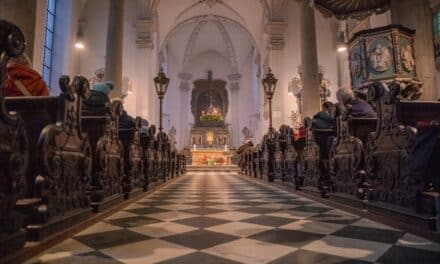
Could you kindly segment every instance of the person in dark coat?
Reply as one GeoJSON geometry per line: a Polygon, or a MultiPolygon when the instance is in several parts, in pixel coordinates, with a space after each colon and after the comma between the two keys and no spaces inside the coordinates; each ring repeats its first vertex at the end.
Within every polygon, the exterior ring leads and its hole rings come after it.
{"type": "Polygon", "coordinates": [[[120,117],[119,118],[119,129],[132,129],[135,127],[135,123],[134,118],[129,115],[128,114],[124,109],[120,117]]]}
{"type": "Polygon", "coordinates": [[[321,111],[314,115],[313,120],[313,124],[314,128],[321,129],[334,129],[335,127],[335,107],[333,103],[329,102],[324,102],[322,105],[322,111],[321,111]]]}
{"type": "Polygon", "coordinates": [[[351,110],[351,115],[352,117],[363,118],[377,118],[377,115],[375,111],[372,106],[365,101],[359,98],[355,98],[355,97],[352,90],[350,89],[342,88],[338,90],[336,94],[338,102],[340,107],[345,107],[350,106],[351,110]]]}
{"type": "Polygon", "coordinates": [[[91,93],[89,97],[83,101],[82,107],[82,111],[83,115],[88,116],[101,116],[105,115],[107,111],[106,108],[106,104],[110,102],[109,94],[114,88],[113,82],[110,81],[102,83],[98,83],[93,86],[91,90],[91,93]]]}

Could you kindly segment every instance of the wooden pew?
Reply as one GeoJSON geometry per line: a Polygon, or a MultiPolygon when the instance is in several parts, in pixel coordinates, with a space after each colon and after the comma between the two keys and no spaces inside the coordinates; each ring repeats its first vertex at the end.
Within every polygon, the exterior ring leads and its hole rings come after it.
{"type": "Polygon", "coordinates": [[[143,153],[140,141],[140,134],[139,130],[141,126],[141,118],[137,117],[133,128],[119,128],[118,135],[122,143],[124,150],[124,170],[125,172],[123,182],[123,186],[124,198],[127,199],[131,196],[135,196],[141,191],[146,191],[148,186],[144,178],[144,166],[143,153]]]}
{"type": "Polygon", "coordinates": [[[5,98],[5,106],[7,110],[19,113],[24,122],[24,126],[29,142],[29,164],[26,173],[26,192],[24,197],[29,199],[20,201],[21,206],[21,210],[27,211],[34,206],[36,201],[32,199],[34,192],[35,181],[38,174],[38,168],[37,147],[41,132],[47,125],[56,123],[58,119],[59,98],[54,96],[44,96],[40,97],[11,97],[5,98]]]}
{"type": "Polygon", "coordinates": [[[167,136],[165,132],[160,132],[157,134],[156,143],[156,149],[155,153],[156,153],[157,173],[156,183],[160,185],[161,184],[162,184],[167,180],[166,177],[167,168],[166,167],[166,144],[168,140],[167,136]]]}
{"type": "MultiPolygon", "coordinates": [[[[88,193],[91,177],[92,155],[88,137],[82,130],[80,123],[81,111],[81,102],[87,95],[89,91],[89,83],[85,77],[75,77],[71,84],[69,77],[63,75],[60,79],[60,87],[62,92],[59,98],[59,121],[48,125],[41,131],[37,147],[37,166],[38,175],[35,180],[32,199],[40,201],[32,209],[28,225],[26,226],[28,240],[36,241],[64,229],[88,217],[91,213],[90,202],[88,193]]],[[[32,98],[24,98],[32,102],[32,98]]]]}
{"type": "Polygon", "coordinates": [[[296,170],[297,162],[297,158],[298,154],[295,149],[294,144],[294,140],[293,129],[285,124],[280,127],[280,134],[279,141],[280,147],[282,154],[282,159],[281,163],[282,169],[282,177],[281,175],[282,183],[285,185],[293,188],[296,185],[295,180],[297,177],[297,168],[296,170]]]}
{"type": "Polygon", "coordinates": [[[145,178],[148,180],[148,190],[156,186],[157,178],[157,164],[156,159],[157,153],[156,155],[157,149],[156,138],[155,133],[156,135],[156,129],[154,125],[151,125],[148,130],[148,134],[143,137],[141,142],[144,153],[145,178]]]}
{"type": "Polygon", "coordinates": [[[262,146],[262,156],[263,168],[262,179],[269,182],[273,182],[275,178],[274,172],[275,166],[274,162],[275,146],[276,141],[278,136],[278,132],[274,130],[270,130],[269,132],[264,135],[261,146],[262,146]]]}
{"type": "Polygon", "coordinates": [[[119,101],[114,101],[106,105],[107,113],[106,117],[100,116],[81,116],[82,125],[89,135],[90,143],[92,150],[94,154],[91,187],[90,191],[91,201],[91,205],[95,213],[114,204],[120,201],[124,196],[122,186],[122,182],[124,177],[124,171],[123,148],[122,144],[118,137],[118,121],[119,117],[122,112],[122,103],[119,101]]]}
{"type": "Polygon", "coordinates": [[[376,132],[370,134],[366,147],[366,167],[368,183],[372,186],[368,196],[369,201],[366,205],[367,210],[384,214],[398,215],[400,220],[415,223],[419,226],[424,226],[428,228],[435,228],[435,195],[427,193],[427,188],[430,184],[426,178],[413,174],[410,167],[411,144],[415,137],[414,129],[402,124],[413,124],[416,120],[431,121],[440,115],[439,106],[435,106],[421,102],[399,102],[399,96],[401,89],[401,83],[397,82],[387,84],[378,82],[369,88],[369,92],[378,112],[378,122],[376,132]]]}
{"type": "Polygon", "coordinates": [[[26,238],[25,230],[21,228],[24,222],[24,216],[20,214],[16,207],[16,203],[19,198],[24,196],[26,192],[26,169],[29,159],[29,145],[27,135],[25,131],[24,123],[19,114],[15,113],[11,113],[6,110],[4,96],[5,69],[7,61],[11,58],[18,57],[23,53],[25,46],[24,36],[18,27],[4,20],[0,20],[0,126],[0,230],[0,259],[19,250],[24,246],[26,238]]]}
{"type": "Polygon", "coordinates": [[[302,162],[303,164],[302,169],[304,177],[304,184],[303,190],[313,194],[318,194],[322,197],[326,198],[328,195],[330,183],[329,166],[329,138],[335,136],[335,131],[328,129],[313,129],[312,122],[309,118],[306,118],[304,123],[307,128],[306,143],[302,155],[303,155],[302,162]]]}
{"type": "Polygon", "coordinates": [[[329,163],[331,182],[331,189],[330,198],[334,199],[347,204],[360,208],[364,207],[363,202],[369,189],[366,179],[365,164],[365,151],[364,147],[366,143],[369,133],[374,132],[376,128],[377,119],[373,118],[352,118],[350,115],[352,109],[345,109],[337,118],[337,137],[333,142],[330,151],[329,163]]]}

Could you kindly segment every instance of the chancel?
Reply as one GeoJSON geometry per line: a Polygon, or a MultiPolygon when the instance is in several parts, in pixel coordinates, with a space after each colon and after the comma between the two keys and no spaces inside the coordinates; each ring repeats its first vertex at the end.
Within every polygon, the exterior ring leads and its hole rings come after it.
{"type": "Polygon", "coordinates": [[[8,263],[162,263],[253,263],[440,263],[440,0],[0,0],[0,264],[8,263]]]}

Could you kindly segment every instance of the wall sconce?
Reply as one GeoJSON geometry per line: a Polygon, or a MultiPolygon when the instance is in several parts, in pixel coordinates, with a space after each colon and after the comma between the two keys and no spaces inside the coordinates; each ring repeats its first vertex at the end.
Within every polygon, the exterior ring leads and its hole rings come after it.
{"type": "Polygon", "coordinates": [[[348,47],[346,43],[345,31],[339,31],[337,34],[336,48],[339,53],[341,53],[347,51],[348,47]]]}
{"type": "Polygon", "coordinates": [[[78,30],[76,36],[76,41],[74,45],[75,48],[79,50],[83,50],[85,47],[85,45],[83,41],[83,28],[84,20],[79,20],[78,23],[78,30]]]}

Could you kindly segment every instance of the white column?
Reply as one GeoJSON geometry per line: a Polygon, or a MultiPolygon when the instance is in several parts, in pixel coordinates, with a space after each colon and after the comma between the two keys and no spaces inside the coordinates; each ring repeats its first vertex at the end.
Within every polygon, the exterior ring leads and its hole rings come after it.
{"type": "MultiPolygon", "coordinates": [[[[152,52],[153,44],[151,37],[151,30],[153,22],[147,19],[138,19],[136,22],[136,58],[135,56],[136,74],[135,92],[134,96],[136,97],[136,114],[144,118],[148,118],[150,114],[149,107],[148,107],[151,102],[152,96],[155,96],[155,93],[152,95],[151,86],[152,73],[151,68],[151,56],[152,52]]],[[[152,120],[147,120],[150,122],[152,120]]]]}
{"type": "Polygon", "coordinates": [[[123,38],[124,16],[124,8],[125,0],[110,0],[109,5],[107,36],[104,79],[106,80],[113,81],[114,85],[114,90],[112,93],[113,97],[122,97],[122,78],[123,56],[123,38]]]}
{"type": "Polygon", "coordinates": [[[232,145],[236,147],[240,146],[241,142],[240,141],[240,123],[239,114],[240,108],[239,101],[240,103],[239,96],[239,81],[241,78],[241,74],[237,73],[229,75],[228,74],[228,78],[230,82],[229,88],[230,92],[230,103],[229,101],[231,111],[229,114],[231,117],[231,141],[232,145]]]}
{"type": "Polygon", "coordinates": [[[314,10],[309,5],[309,1],[303,0],[300,3],[301,39],[301,52],[302,70],[304,117],[311,117],[320,110],[319,84],[319,68],[318,63],[317,48],[315,24],[315,17],[314,10]]]}
{"type": "Polygon", "coordinates": [[[414,46],[416,62],[416,67],[417,75],[423,83],[422,87],[423,91],[422,99],[430,100],[434,100],[438,99],[436,83],[436,75],[434,51],[433,47],[432,24],[432,16],[428,0],[391,0],[391,18],[393,24],[399,24],[409,28],[416,29],[414,46]]]}
{"type": "MultiPolygon", "coordinates": [[[[268,26],[267,30],[269,33],[269,48],[270,46],[269,55],[269,64],[272,71],[275,76],[278,80],[277,85],[274,96],[272,102],[272,107],[273,127],[277,130],[285,121],[286,114],[285,107],[285,90],[283,86],[284,78],[284,53],[283,51],[285,46],[284,35],[285,30],[287,27],[287,23],[283,21],[277,21],[271,21],[268,26]]],[[[263,133],[267,133],[267,130],[264,130],[263,133]]],[[[264,79],[264,73],[263,76],[264,79]]]]}
{"type": "Polygon", "coordinates": [[[192,74],[183,72],[178,75],[180,82],[180,105],[181,113],[176,113],[180,118],[180,128],[178,132],[180,135],[178,144],[181,149],[185,147],[190,145],[190,129],[189,122],[191,113],[190,98],[190,92],[191,90],[190,81],[193,77],[192,74]]]}
{"type": "MultiPolygon", "coordinates": [[[[346,50],[337,50],[337,69],[338,75],[337,84],[338,88],[345,87],[350,87],[350,81],[349,62],[348,49],[346,50]]],[[[343,34],[340,32],[345,32],[346,30],[346,22],[344,21],[340,21],[338,22],[337,22],[335,35],[336,37],[336,41],[343,41],[341,35],[341,39],[337,39],[339,38],[339,34],[343,34]]]]}

